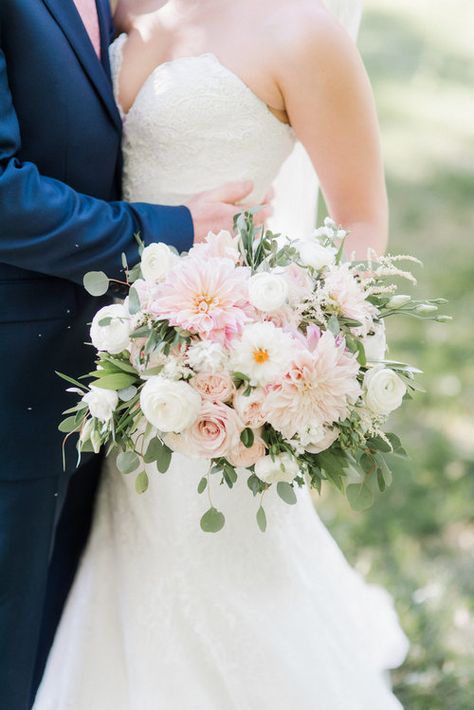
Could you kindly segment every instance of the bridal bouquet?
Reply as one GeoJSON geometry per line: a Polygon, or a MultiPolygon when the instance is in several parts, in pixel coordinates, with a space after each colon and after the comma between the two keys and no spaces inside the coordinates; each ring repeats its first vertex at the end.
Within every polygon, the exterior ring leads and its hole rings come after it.
{"type": "MultiPolygon", "coordinates": [[[[448,320],[436,313],[442,299],[417,300],[398,294],[392,278],[415,279],[398,265],[404,261],[417,261],[410,256],[369,256],[365,263],[348,262],[342,258],[346,232],[330,219],[307,240],[296,241],[256,229],[250,212],[235,217],[235,236],[223,231],[209,234],[205,243],[195,245],[188,254],[180,257],[163,242],[140,248],[142,262],[130,270],[124,259],[128,295],[124,302],[101,308],[93,319],[90,335],[97,352],[97,370],[76,380],[62,375],[82,398],[59,427],[65,434],[78,433],[78,451],[98,451],[104,445],[118,454],[117,465],[121,473],[134,475],[137,493],[146,492],[151,469],[166,473],[174,452],[209,461],[209,474],[199,482],[198,494],[210,488],[213,476],[231,489],[239,477],[247,474],[249,491],[257,498],[257,522],[262,532],[267,527],[263,502],[266,490],[275,485],[282,500],[291,505],[296,502],[295,488],[306,484],[320,491],[324,479],[346,494],[354,509],[364,509],[372,503],[376,489],[385,490],[392,478],[385,454],[405,455],[397,435],[382,430],[389,415],[418,389],[415,367],[386,359],[385,318],[402,314],[424,319],[448,320]]],[[[100,271],[85,275],[84,285],[92,295],[100,296],[109,289],[109,279],[100,271]]],[[[224,515],[211,504],[200,523],[205,532],[216,532],[224,526],[224,515]]]]}

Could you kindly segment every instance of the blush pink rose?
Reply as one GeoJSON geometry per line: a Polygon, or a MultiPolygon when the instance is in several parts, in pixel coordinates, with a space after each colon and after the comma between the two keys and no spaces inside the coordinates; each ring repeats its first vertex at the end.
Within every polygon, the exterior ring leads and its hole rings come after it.
{"type": "Polygon", "coordinates": [[[239,441],[238,445],[228,453],[226,458],[233,466],[243,468],[249,468],[266,455],[266,448],[263,439],[259,436],[257,432],[254,432],[255,436],[253,445],[249,448],[245,447],[243,443],[239,441]]]}
{"type": "Polygon", "coordinates": [[[190,383],[197,392],[205,399],[214,402],[228,402],[232,397],[235,392],[235,386],[232,379],[228,373],[218,373],[200,372],[190,379],[190,383]]]}
{"type": "Polygon", "coordinates": [[[240,418],[246,427],[257,428],[263,426],[266,420],[265,416],[262,411],[263,405],[266,395],[262,389],[256,388],[246,397],[241,389],[234,395],[233,404],[240,418]]]}
{"type": "Polygon", "coordinates": [[[188,455],[195,457],[209,459],[226,456],[232,450],[236,448],[240,440],[240,434],[244,427],[235,410],[225,404],[204,400],[196,422],[182,435],[188,455]]]}

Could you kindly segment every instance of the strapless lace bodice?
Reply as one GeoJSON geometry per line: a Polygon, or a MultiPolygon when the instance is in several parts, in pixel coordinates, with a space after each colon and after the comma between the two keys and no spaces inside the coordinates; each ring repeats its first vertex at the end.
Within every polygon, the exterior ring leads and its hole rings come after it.
{"type": "MultiPolygon", "coordinates": [[[[182,58],[159,65],[149,76],[126,115],[122,112],[124,123],[123,146],[124,167],[123,190],[127,201],[142,201],[172,205],[181,204],[197,192],[217,187],[226,182],[243,179],[253,179],[255,189],[251,199],[259,201],[272,183],[282,164],[291,152],[295,142],[293,130],[278,120],[270,110],[237,75],[227,68],[212,54],[204,54],[196,57],[182,58]]],[[[120,35],[111,47],[111,63],[116,99],[123,45],[127,35],[120,35]]]]}

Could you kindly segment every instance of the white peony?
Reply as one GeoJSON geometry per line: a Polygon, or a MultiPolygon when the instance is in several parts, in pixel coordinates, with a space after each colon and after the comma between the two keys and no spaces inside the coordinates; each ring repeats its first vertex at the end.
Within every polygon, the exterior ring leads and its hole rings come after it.
{"type": "Polygon", "coordinates": [[[366,358],[369,361],[379,361],[384,360],[387,348],[387,345],[384,320],[374,323],[372,330],[375,332],[366,336],[362,340],[365,352],[366,358]]]}
{"type": "Polygon", "coordinates": [[[122,304],[114,304],[100,309],[94,317],[91,325],[90,334],[91,340],[95,348],[100,351],[106,351],[112,354],[117,354],[128,348],[130,344],[130,334],[132,327],[130,316],[127,307],[122,304]]]}
{"type": "Polygon", "coordinates": [[[266,483],[271,484],[283,481],[291,483],[300,471],[296,460],[289,453],[284,453],[277,456],[273,460],[271,456],[267,455],[260,459],[255,465],[255,473],[258,478],[266,483]]]}
{"type": "Polygon", "coordinates": [[[90,390],[82,399],[88,405],[91,415],[105,424],[110,421],[117,406],[119,401],[118,394],[114,391],[101,388],[91,385],[90,390]]]}
{"type": "Polygon", "coordinates": [[[299,253],[301,260],[304,265],[309,266],[318,271],[326,267],[334,265],[336,260],[336,249],[332,247],[325,247],[316,241],[314,240],[305,240],[297,243],[296,247],[299,253]]]}
{"type": "Polygon", "coordinates": [[[223,369],[227,361],[227,355],[222,345],[208,340],[203,340],[191,345],[187,352],[187,360],[190,367],[197,372],[204,371],[214,373],[223,369]]]}
{"type": "Polygon", "coordinates": [[[265,322],[252,324],[246,327],[240,340],[235,343],[231,361],[232,369],[248,376],[253,386],[269,384],[280,380],[288,368],[295,350],[294,342],[290,336],[279,328],[275,327],[272,323],[265,322]]]}
{"type": "Polygon", "coordinates": [[[143,413],[148,422],[162,432],[171,432],[180,433],[192,425],[197,418],[201,407],[201,397],[190,385],[182,381],[172,381],[159,376],[151,377],[145,384],[140,395],[140,402],[143,413]]]}
{"type": "Polygon", "coordinates": [[[369,370],[366,374],[364,380],[365,400],[368,407],[375,415],[387,415],[396,409],[401,406],[403,398],[406,392],[406,386],[399,376],[392,370],[382,366],[378,366],[369,370]]]}
{"type": "Polygon", "coordinates": [[[157,283],[163,280],[176,262],[176,257],[166,243],[157,242],[159,243],[153,243],[144,248],[141,258],[141,269],[143,277],[147,282],[157,283]]]}
{"type": "Polygon", "coordinates": [[[256,309],[266,312],[271,312],[279,309],[286,303],[288,296],[288,284],[284,277],[270,272],[262,272],[254,275],[249,279],[248,285],[250,302],[256,309]]]}

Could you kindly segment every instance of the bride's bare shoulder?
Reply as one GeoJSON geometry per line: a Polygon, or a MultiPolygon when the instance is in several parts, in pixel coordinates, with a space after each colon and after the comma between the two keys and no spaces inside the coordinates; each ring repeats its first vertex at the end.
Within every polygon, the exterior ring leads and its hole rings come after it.
{"type": "Polygon", "coordinates": [[[274,13],[269,21],[273,39],[284,60],[292,57],[310,60],[324,56],[327,61],[339,53],[354,52],[354,42],[335,16],[323,3],[316,0],[287,0],[280,3],[278,11],[274,13]]]}

